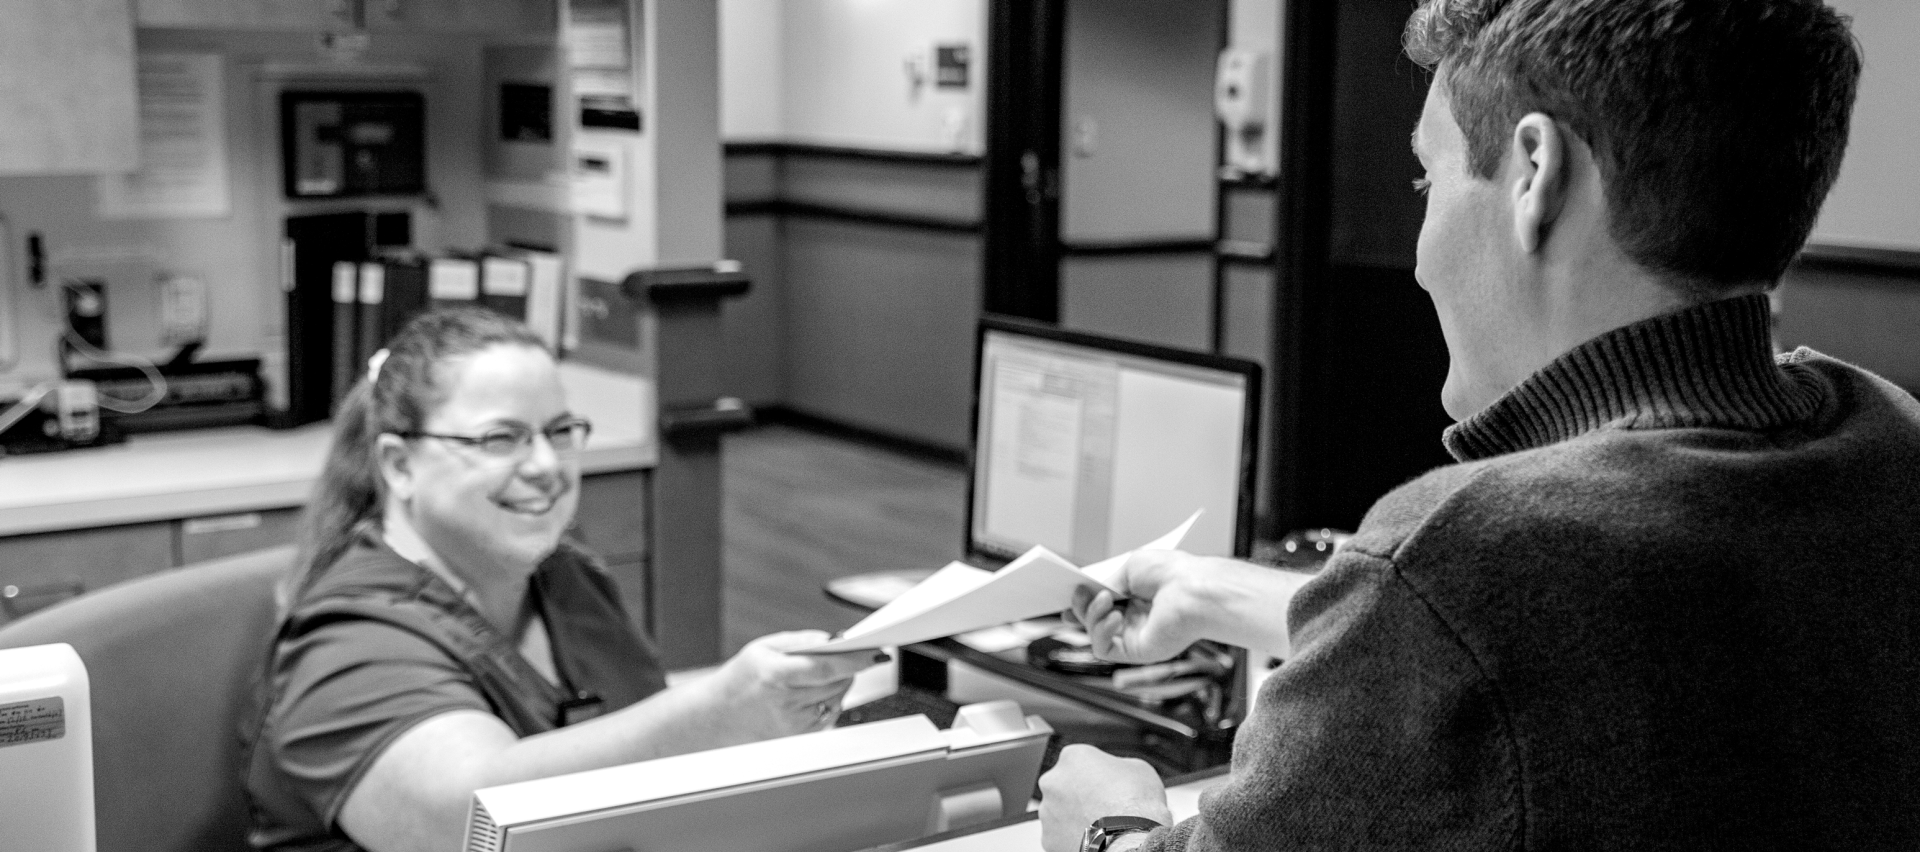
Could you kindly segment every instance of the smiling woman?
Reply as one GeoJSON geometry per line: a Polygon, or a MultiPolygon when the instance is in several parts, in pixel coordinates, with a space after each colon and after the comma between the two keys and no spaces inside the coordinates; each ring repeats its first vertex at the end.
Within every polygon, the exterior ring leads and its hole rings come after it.
{"type": "Polygon", "coordinates": [[[246,779],[255,818],[251,840],[261,849],[408,851],[457,845],[475,788],[810,731],[830,723],[854,673],[877,660],[871,654],[793,655],[784,652],[824,641],[820,631],[775,634],[754,641],[712,674],[668,690],[653,646],[634,632],[598,559],[562,540],[576,509],[580,483],[579,457],[592,427],[570,410],[553,358],[526,326],[485,310],[459,309],[428,313],[412,321],[373,362],[335,416],[334,444],[303,523],[299,556],[281,591],[282,608],[246,779]]]}

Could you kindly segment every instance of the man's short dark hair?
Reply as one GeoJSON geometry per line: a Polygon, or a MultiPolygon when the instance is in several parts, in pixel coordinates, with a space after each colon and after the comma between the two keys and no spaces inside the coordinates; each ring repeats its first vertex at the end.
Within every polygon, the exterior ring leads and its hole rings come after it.
{"type": "Polygon", "coordinates": [[[1677,279],[1696,295],[1708,295],[1730,284],[1777,281],[1806,239],[1840,166],[1862,61],[1847,20],[1817,0],[1422,0],[1405,29],[1405,49],[1413,60],[1436,71],[1452,99],[1452,112],[1467,141],[1469,170],[1488,180],[1499,170],[1517,120],[1531,112],[1545,113],[1589,143],[1596,157],[1605,190],[1613,238],[1642,267],[1677,279]]]}

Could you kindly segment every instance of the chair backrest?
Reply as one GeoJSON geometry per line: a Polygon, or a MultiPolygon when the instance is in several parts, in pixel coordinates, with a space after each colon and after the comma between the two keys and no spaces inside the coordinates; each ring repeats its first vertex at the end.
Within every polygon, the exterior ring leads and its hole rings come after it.
{"type": "Polygon", "coordinates": [[[279,547],[136,578],[52,607],[0,628],[0,648],[64,642],[73,646],[87,667],[91,691],[98,852],[222,852],[247,850],[248,807],[242,784],[241,726],[250,723],[255,689],[267,655],[274,618],[273,585],[292,562],[292,547],[279,547]]]}

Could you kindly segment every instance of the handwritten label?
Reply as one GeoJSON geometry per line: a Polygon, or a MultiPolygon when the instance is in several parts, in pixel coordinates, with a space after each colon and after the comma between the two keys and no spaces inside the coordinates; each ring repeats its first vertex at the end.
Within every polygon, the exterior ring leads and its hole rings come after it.
{"type": "Polygon", "coordinates": [[[66,718],[63,699],[58,696],[22,702],[0,705],[0,747],[64,738],[66,718]]]}

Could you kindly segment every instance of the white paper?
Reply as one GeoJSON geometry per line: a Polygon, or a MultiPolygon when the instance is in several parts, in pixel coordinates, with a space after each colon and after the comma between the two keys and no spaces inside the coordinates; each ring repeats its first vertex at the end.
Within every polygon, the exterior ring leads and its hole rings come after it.
{"type": "MultiPolygon", "coordinates": [[[[1098,582],[1108,587],[1115,587],[1119,572],[1134,551],[1128,551],[1084,567],[1082,571],[1098,582]]],[[[1170,550],[1177,549],[1202,513],[1197,511],[1173,530],[1154,540],[1142,545],[1134,550],[1170,550]]]]}
{"type": "MultiPolygon", "coordinates": [[[[844,632],[840,638],[798,653],[833,653],[920,642],[1056,613],[1070,607],[1076,589],[1115,590],[1043,546],[1036,546],[995,573],[953,562],[844,632]]],[[[1146,549],[1173,549],[1199,516],[1198,511],[1176,529],[1146,545],[1146,549]]],[[[1128,554],[1121,554],[1090,567],[1112,577],[1128,554]]]]}
{"type": "Polygon", "coordinates": [[[139,141],[140,170],[134,173],[101,175],[96,184],[100,217],[108,219],[222,217],[229,214],[229,187],[224,114],[225,94],[221,55],[210,53],[143,53],[138,57],[139,141]]]}

